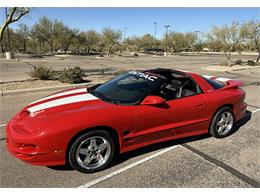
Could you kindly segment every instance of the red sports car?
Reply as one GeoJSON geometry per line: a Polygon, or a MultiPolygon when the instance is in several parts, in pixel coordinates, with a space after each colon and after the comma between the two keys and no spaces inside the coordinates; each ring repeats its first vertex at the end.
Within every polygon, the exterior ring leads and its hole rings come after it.
{"type": "Polygon", "coordinates": [[[49,166],[60,165],[68,163],[79,171],[87,173],[102,170],[110,164],[116,154],[121,153],[152,144],[168,140],[209,133],[214,137],[223,138],[231,133],[235,122],[244,116],[246,111],[245,92],[240,88],[241,82],[233,80],[208,76],[201,76],[197,74],[178,70],[164,69],[154,69],[143,71],[131,71],[121,75],[103,84],[93,86],[89,88],[84,87],[71,89],[56,93],[34,102],[27,106],[14,116],[7,126],[6,131],[6,145],[11,154],[20,159],[31,164],[49,166]]]}

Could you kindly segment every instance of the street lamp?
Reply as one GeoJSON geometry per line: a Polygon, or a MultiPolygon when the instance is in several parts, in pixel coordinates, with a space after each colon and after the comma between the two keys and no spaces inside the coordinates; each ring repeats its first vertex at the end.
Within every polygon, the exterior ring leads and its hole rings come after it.
{"type": "Polygon", "coordinates": [[[166,25],[164,26],[166,30],[166,46],[165,51],[167,55],[167,51],[168,47],[167,49],[167,43],[168,33],[168,29],[170,26],[171,25],[166,25]]]}

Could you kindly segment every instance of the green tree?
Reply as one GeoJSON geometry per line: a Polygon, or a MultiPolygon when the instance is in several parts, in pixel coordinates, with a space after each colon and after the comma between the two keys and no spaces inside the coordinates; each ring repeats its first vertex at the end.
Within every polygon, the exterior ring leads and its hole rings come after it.
{"type": "Polygon", "coordinates": [[[46,43],[50,46],[52,54],[54,52],[54,48],[53,46],[55,37],[54,34],[54,25],[52,21],[46,17],[43,17],[39,19],[38,23],[34,24],[34,25],[31,32],[33,37],[37,39],[40,43],[46,43]]]}
{"type": "Polygon", "coordinates": [[[251,20],[253,21],[246,22],[242,24],[241,29],[241,33],[243,38],[248,44],[256,49],[258,53],[258,58],[257,56],[256,62],[259,62],[260,58],[260,22],[256,20],[257,21],[251,20]]]}
{"type": "Polygon", "coordinates": [[[124,40],[124,43],[129,50],[134,51],[140,52],[140,51],[142,47],[142,43],[141,38],[136,36],[131,36],[133,37],[128,37],[128,38],[124,40]]]}
{"type": "MultiPolygon", "coordinates": [[[[85,42],[87,49],[87,53],[89,54],[93,46],[99,43],[101,39],[101,37],[99,33],[98,33],[94,30],[90,30],[86,32],[85,33],[85,42]]],[[[115,42],[118,40],[115,40],[117,38],[112,36],[116,36],[112,34],[114,33],[112,33],[107,31],[106,34],[108,40],[106,41],[110,42],[109,37],[110,35],[110,38],[115,39],[113,40],[111,40],[111,44],[115,41],[115,42]]]]}
{"type": "Polygon", "coordinates": [[[18,25],[19,28],[17,29],[16,34],[16,40],[18,43],[18,45],[22,46],[22,49],[19,50],[23,50],[21,51],[25,52],[27,51],[27,45],[30,39],[30,28],[25,24],[22,23],[18,25]]]}
{"type": "Polygon", "coordinates": [[[80,51],[81,46],[85,44],[86,43],[86,39],[85,34],[84,32],[79,32],[81,31],[77,30],[76,29],[75,34],[72,45],[73,45],[73,47],[78,54],[80,51]]]}
{"type": "Polygon", "coordinates": [[[149,34],[145,34],[145,35],[141,37],[140,42],[141,40],[141,47],[145,50],[149,50],[158,48],[159,43],[153,36],[149,34]]]}
{"type": "MultiPolygon", "coordinates": [[[[187,41],[184,34],[179,32],[169,32],[167,36],[167,46],[169,50],[173,53],[174,52],[180,52],[184,50],[187,46],[187,41]]],[[[163,44],[166,45],[166,35],[165,35],[162,41],[163,44]]]]}
{"type": "Polygon", "coordinates": [[[111,52],[112,47],[117,44],[119,44],[120,41],[122,37],[122,32],[118,30],[114,30],[109,28],[104,28],[102,32],[102,38],[107,49],[107,54],[108,56],[111,52]]]}
{"type": "Polygon", "coordinates": [[[188,32],[184,34],[185,43],[186,47],[187,48],[189,52],[193,50],[195,50],[196,39],[196,35],[192,32],[188,32]]]}
{"type": "Polygon", "coordinates": [[[71,29],[67,26],[63,24],[63,22],[56,21],[54,24],[54,40],[58,47],[64,50],[65,54],[66,54],[70,46],[73,42],[73,40],[76,35],[77,31],[76,29],[74,30],[71,29]]]}
{"type": "Polygon", "coordinates": [[[240,25],[236,22],[234,22],[230,25],[225,25],[221,27],[218,27],[214,26],[210,35],[210,39],[214,42],[219,42],[222,46],[222,48],[224,52],[228,62],[228,66],[231,66],[231,56],[232,52],[237,50],[241,41],[242,35],[241,37],[240,29],[240,25]]]}

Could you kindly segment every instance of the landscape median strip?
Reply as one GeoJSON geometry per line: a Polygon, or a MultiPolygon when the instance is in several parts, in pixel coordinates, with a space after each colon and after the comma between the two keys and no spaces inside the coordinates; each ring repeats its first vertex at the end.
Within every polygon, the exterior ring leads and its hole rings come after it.
{"type": "Polygon", "coordinates": [[[55,89],[59,89],[71,87],[76,87],[87,86],[95,84],[96,83],[83,83],[79,84],[64,85],[58,86],[47,87],[33,88],[17,90],[11,90],[1,91],[1,96],[12,95],[23,93],[30,92],[34,92],[50,90],[55,89]]]}

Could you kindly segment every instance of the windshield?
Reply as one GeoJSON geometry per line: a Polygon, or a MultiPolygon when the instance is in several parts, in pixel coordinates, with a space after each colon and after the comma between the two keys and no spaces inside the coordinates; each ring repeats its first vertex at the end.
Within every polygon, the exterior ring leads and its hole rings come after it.
{"type": "Polygon", "coordinates": [[[114,102],[112,103],[119,104],[135,104],[139,103],[139,102],[153,91],[157,89],[162,83],[164,80],[160,77],[153,74],[139,72],[133,71],[129,72],[109,81],[99,86],[90,92],[92,93],[92,94],[105,101],[114,102]]]}

